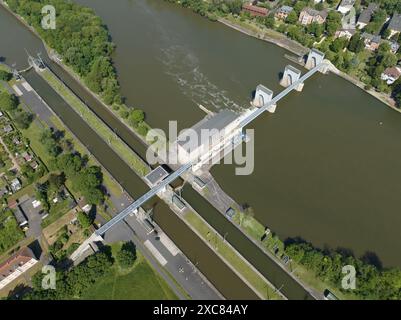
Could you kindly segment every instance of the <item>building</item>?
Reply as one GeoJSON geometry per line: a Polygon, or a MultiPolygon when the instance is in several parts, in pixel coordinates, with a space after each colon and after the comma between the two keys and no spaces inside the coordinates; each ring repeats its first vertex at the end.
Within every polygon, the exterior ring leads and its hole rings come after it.
{"type": "Polygon", "coordinates": [[[388,30],[390,30],[390,34],[389,38],[391,38],[396,35],[401,33],[401,14],[395,13],[391,19],[390,23],[388,27],[388,30]]]}
{"type": "Polygon", "coordinates": [[[148,174],[144,177],[145,180],[152,188],[160,183],[165,178],[170,174],[161,166],[159,166],[153,170],[148,174]]]}
{"type": "Polygon", "coordinates": [[[374,35],[366,33],[363,33],[361,36],[362,40],[363,39],[365,44],[365,48],[371,51],[375,51],[379,48],[381,41],[381,37],[378,35],[374,35]]]}
{"type": "Polygon", "coordinates": [[[13,193],[14,193],[21,189],[22,187],[21,183],[18,178],[14,178],[16,179],[12,180],[10,186],[13,193]]]}
{"type": "Polygon", "coordinates": [[[242,5],[242,11],[250,13],[251,16],[260,16],[264,17],[268,15],[268,9],[261,7],[256,6],[249,3],[242,5]]]}
{"type": "Polygon", "coordinates": [[[33,158],[28,152],[23,152],[21,155],[24,159],[26,162],[30,162],[34,159],[33,158]]]}
{"type": "Polygon", "coordinates": [[[327,16],[327,12],[325,11],[320,11],[310,8],[304,8],[301,12],[299,18],[299,22],[303,25],[308,25],[314,22],[318,23],[319,24],[323,24],[326,20],[327,16]]]}
{"type": "Polygon", "coordinates": [[[275,14],[275,18],[278,20],[286,20],[288,16],[293,10],[293,8],[289,6],[282,6],[277,10],[275,14]]]}
{"type": "Polygon", "coordinates": [[[179,135],[176,143],[177,145],[178,161],[183,164],[190,162],[205,163],[210,164],[210,160],[223,151],[225,147],[232,145],[234,137],[242,134],[241,128],[238,128],[238,115],[230,110],[223,110],[216,114],[205,118],[196,124],[191,128],[186,130],[179,135]]]}
{"type": "Polygon", "coordinates": [[[28,220],[25,214],[18,205],[13,212],[14,215],[20,227],[25,231],[28,227],[28,220]]]}
{"type": "Polygon", "coordinates": [[[381,75],[381,79],[387,83],[389,85],[393,84],[396,81],[400,78],[401,74],[401,68],[399,67],[389,67],[391,68],[387,68],[381,75]]]}
{"type": "Polygon", "coordinates": [[[356,30],[354,29],[341,29],[335,32],[335,38],[345,37],[345,39],[346,37],[349,41],[356,32],[356,30]]]}
{"type": "Polygon", "coordinates": [[[12,126],[8,124],[9,125],[7,125],[3,127],[3,131],[6,133],[9,133],[13,131],[13,130],[12,126]]]}
{"type": "Polygon", "coordinates": [[[0,264],[0,290],[2,289],[14,280],[34,266],[38,261],[35,257],[32,251],[28,248],[24,248],[12,256],[7,260],[4,263],[0,264]]]}
{"type": "Polygon", "coordinates": [[[355,0],[342,0],[337,9],[337,11],[338,11],[343,14],[346,14],[351,11],[351,10],[354,6],[355,2],[355,0]]]}
{"type": "Polygon", "coordinates": [[[78,205],[83,212],[88,213],[89,213],[92,207],[91,205],[87,203],[84,197],[80,197],[78,200],[78,205]]]}
{"type": "Polygon", "coordinates": [[[398,43],[394,41],[389,41],[390,49],[390,51],[394,54],[396,54],[398,51],[400,47],[400,43],[399,45],[398,43]]]}
{"type": "Polygon", "coordinates": [[[363,10],[358,19],[357,26],[357,28],[361,29],[365,27],[371,20],[373,15],[373,13],[379,9],[379,5],[375,3],[370,3],[368,7],[363,10]]]}

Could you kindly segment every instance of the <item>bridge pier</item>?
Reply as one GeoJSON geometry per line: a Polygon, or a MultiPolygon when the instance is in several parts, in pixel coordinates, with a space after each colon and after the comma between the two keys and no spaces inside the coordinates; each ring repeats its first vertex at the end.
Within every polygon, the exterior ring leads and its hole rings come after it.
{"type": "MultiPolygon", "coordinates": [[[[282,80],[280,81],[280,85],[285,86],[283,87],[288,87],[290,86],[301,78],[301,71],[294,67],[290,65],[287,65],[284,72],[282,80]]],[[[294,89],[300,92],[302,91],[304,85],[305,84],[301,83],[294,89]]]]}
{"type": "MultiPolygon", "coordinates": [[[[271,101],[273,97],[273,91],[272,91],[261,84],[259,84],[256,88],[254,100],[252,101],[252,105],[258,108],[262,107],[271,101]]],[[[270,105],[267,109],[270,113],[274,113],[276,108],[276,107],[275,103],[274,105],[270,105]]]]}
{"type": "MultiPolygon", "coordinates": [[[[322,63],[324,59],[325,55],[325,54],[320,51],[316,49],[311,49],[313,50],[310,50],[305,66],[305,68],[310,70],[314,68],[318,65],[322,63]]],[[[321,69],[320,72],[323,72],[321,69]]]]}

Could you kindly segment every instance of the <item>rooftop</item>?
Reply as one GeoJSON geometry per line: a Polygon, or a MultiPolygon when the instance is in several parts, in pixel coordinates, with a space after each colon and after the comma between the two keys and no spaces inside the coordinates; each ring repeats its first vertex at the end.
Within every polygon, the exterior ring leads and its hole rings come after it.
{"type": "Polygon", "coordinates": [[[169,175],[167,171],[161,166],[159,166],[153,170],[148,174],[145,177],[145,178],[152,186],[156,185],[169,175]]]}
{"type": "Polygon", "coordinates": [[[371,19],[373,14],[379,7],[379,5],[375,3],[370,3],[368,7],[363,10],[359,17],[358,22],[366,23],[366,24],[370,22],[371,19]]]}
{"type": "Polygon", "coordinates": [[[289,6],[283,5],[285,6],[280,7],[278,10],[279,13],[283,13],[288,14],[292,12],[293,10],[293,8],[289,6]]]}
{"type": "Polygon", "coordinates": [[[340,4],[340,6],[352,6],[354,5],[356,1],[354,0],[342,0],[340,4]]]}
{"type": "Polygon", "coordinates": [[[303,9],[302,12],[305,12],[311,16],[315,17],[316,16],[320,16],[325,19],[326,18],[328,14],[327,11],[323,10],[324,11],[319,11],[312,8],[307,7],[303,9]]]}
{"type": "Polygon", "coordinates": [[[207,138],[208,141],[210,137],[213,136],[216,131],[220,131],[224,129],[235,120],[237,119],[238,115],[230,110],[223,110],[212,116],[204,118],[204,119],[197,123],[191,128],[184,131],[178,138],[178,145],[187,149],[193,150],[197,147],[204,143],[207,138]],[[190,139],[194,137],[196,135],[197,140],[190,139]],[[190,145],[187,144],[191,141],[190,145]]]}
{"type": "Polygon", "coordinates": [[[4,263],[0,264],[0,281],[4,280],[6,278],[14,272],[20,267],[29,262],[32,258],[36,259],[32,251],[28,248],[24,248],[12,256],[7,260],[4,263]]]}
{"type": "Polygon", "coordinates": [[[395,13],[392,18],[389,25],[389,29],[392,30],[399,32],[401,32],[401,14],[395,13]]]}

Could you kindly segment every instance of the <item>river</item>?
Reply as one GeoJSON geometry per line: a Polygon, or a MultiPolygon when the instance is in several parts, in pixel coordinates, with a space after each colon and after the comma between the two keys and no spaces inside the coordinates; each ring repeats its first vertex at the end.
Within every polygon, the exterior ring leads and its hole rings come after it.
{"type": "MultiPolygon", "coordinates": [[[[293,93],[280,102],[276,114],[259,118],[251,126],[255,131],[255,172],[248,176],[234,176],[234,166],[223,165],[214,167],[213,173],[224,189],[240,203],[247,203],[254,208],[256,218],[273,230],[283,239],[300,237],[320,247],[347,248],[359,256],[375,254],[384,266],[401,266],[401,255],[395,254],[401,247],[399,232],[401,224],[399,188],[401,179],[401,171],[399,167],[401,126],[400,115],[349,83],[333,75],[318,75],[307,81],[303,93],[293,93]]],[[[94,8],[107,25],[117,48],[114,59],[123,93],[129,104],[144,109],[147,114],[147,120],[152,126],[166,129],[170,120],[177,120],[181,128],[188,127],[204,116],[196,104],[201,104],[211,109],[224,108],[239,110],[248,107],[252,91],[260,82],[276,92],[283,89],[278,86],[279,75],[289,61],[284,58],[285,51],[273,45],[246,36],[217,23],[213,23],[187,10],[160,0],[111,1],[103,0],[78,0],[78,2],[94,8]]]]}
{"type": "MultiPolygon", "coordinates": [[[[401,126],[396,113],[348,83],[334,76],[318,75],[307,82],[303,93],[292,94],[281,102],[275,115],[261,117],[251,125],[256,131],[255,173],[249,176],[234,176],[234,166],[215,166],[213,173],[225,190],[239,202],[250,204],[255,210],[257,218],[284,238],[300,236],[318,246],[345,247],[360,255],[368,251],[374,252],[385,265],[401,265],[401,257],[393,253],[399,244],[398,230],[400,225],[398,188],[401,175],[397,167],[401,153],[398,141],[401,126]]],[[[212,23],[184,9],[159,0],[114,1],[96,0],[78,0],[83,4],[93,7],[106,23],[117,47],[114,59],[122,89],[130,104],[145,109],[149,123],[154,127],[167,128],[167,120],[178,120],[181,128],[190,126],[204,116],[196,104],[200,103],[211,109],[228,108],[239,110],[248,106],[252,90],[261,82],[278,93],[278,76],[288,62],[284,57],[285,51],[272,45],[248,37],[217,23],[212,23]]],[[[13,21],[13,38],[7,32],[3,37],[9,45],[3,48],[1,55],[7,58],[6,63],[17,62],[18,66],[26,66],[26,56],[20,52],[22,46],[33,52],[42,48],[24,31],[20,39],[18,30],[23,27],[13,21]],[[17,33],[20,40],[19,47],[14,46],[17,33]]],[[[11,23],[0,10],[0,30],[6,30],[11,23]]],[[[186,238],[176,233],[175,239],[180,246],[185,246],[186,238]]],[[[166,228],[170,219],[165,214],[166,228]]]]}

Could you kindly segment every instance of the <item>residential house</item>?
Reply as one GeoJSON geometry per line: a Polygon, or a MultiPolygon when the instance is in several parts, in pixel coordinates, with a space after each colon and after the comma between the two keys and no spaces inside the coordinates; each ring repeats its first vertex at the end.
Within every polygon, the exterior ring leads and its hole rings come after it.
{"type": "Polygon", "coordinates": [[[349,41],[356,32],[356,30],[354,29],[341,29],[335,32],[335,38],[345,37],[345,39],[346,37],[349,41]]]}
{"type": "Polygon", "coordinates": [[[39,164],[35,161],[31,162],[29,163],[31,164],[29,164],[32,169],[36,170],[39,166],[39,164]]]}
{"type": "Polygon", "coordinates": [[[260,16],[264,17],[268,15],[268,9],[247,3],[242,6],[242,11],[250,13],[251,16],[260,16]]]}
{"type": "Polygon", "coordinates": [[[370,3],[368,7],[363,10],[358,19],[357,26],[357,28],[361,29],[365,27],[371,20],[374,13],[376,11],[379,9],[379,5],[375,3],[370,3]]]}
{"type": "Polygon", "coordinates": [[[314,22],[318,23],[319,24],[323,24],[326,20],[327,16],[327,12],[325,11],[320,11],[310,8],[304,8],[301,12],[299,18],[299,22],[303,25],[308,25],[314,22]]]}
{"type": "Polygon", "coordinates": [[[275,18],[278,20],[286,20],[288,16],[293,10],[293,8],[289,6],[282,6],[277,10],[275,14],[275,18]]]}
{"type": "Polygon", "coordinates": [[[13,141],[14,145],[20,145],[22,143],[19,137],[17,136],[15,137],[14,137],[13,141]]]}
{"type": "Polygon", "coordinates": [[[22,187],[21,183],[18,178],[14,178],[16,179],[12,180],[10,186],[13,193],[14,193],[21,189],[22,187]]]}
{"type": "Polygon", "coordinates": [[[89,213],[92,207],[91,205],[87,203],[84,197],[82,197],[78,199],[78,205],[81,209],[83,212],[88,213],[89,213]]]}
{"type": "Polygon", "coordinates": [[[28,248],[24,248],[9,258],[4,263],[0,264],[0,290],[2,289],[14,280],[26,272],[35,265],[39,261],[35,257],[32,251],[28,248]]]}
{"type": "Polygon", "coordinates": [[[26,162],[31,162],[33,160],[33,156],[31,155],[27,152],[23,152],[21,155],[24,159],[26,162]]]}
{"type": "Polygon", "coordinates": [[[19,206],[17,205],[13,213],[20,227],[24,230],[26,230],[28,227],[28,220],[25,214],[19,206]]]}
{"type": "Polygon", "coordinates": [[[3,127],[3,129],[4,133],[9,133],[13,131],[13,127],[9,124],[7,124],[7,125],[3,127]]]}
{"type": "Polygon", "coordinates": [[[337,9],[337,11],[341,12],[342,14],[346,14],[351,11],[355,4],[355,0],[342,0],[337,9]]]}
{"type": "Polygon", "coordinates": [[[385,80],[388,85],[390,85],[392,84],[400,78],[401,74],[401,68],[397,66],[395,67],[391,67],[386,69],[381,75],[381,78],[384,82],[385,80]]]}
{"type": "Polygon", "coordinates": [[[396,35],[401,33],[401,14],[395,13],[391,19],[388,29],[390,30],[390,34],[389,38],[391,38],[396,35]]]}
{"type": "Polygon", "coordinates": [[[371,51],[375,51],[379,48],[381,41],[381,37],[378,35],[374,35],[366,33],[363,33],[361,36],[362,40],[363,39],[365,44],[365,48],[371,51]]]}
{"type": "Polygon", "coordinates": [[[400,47],[400,44],[396,43],[398,42],[393,41],[389,41],[390,47],[390,51],[394,54],[396,54],[398,51],[400,47]]]}

